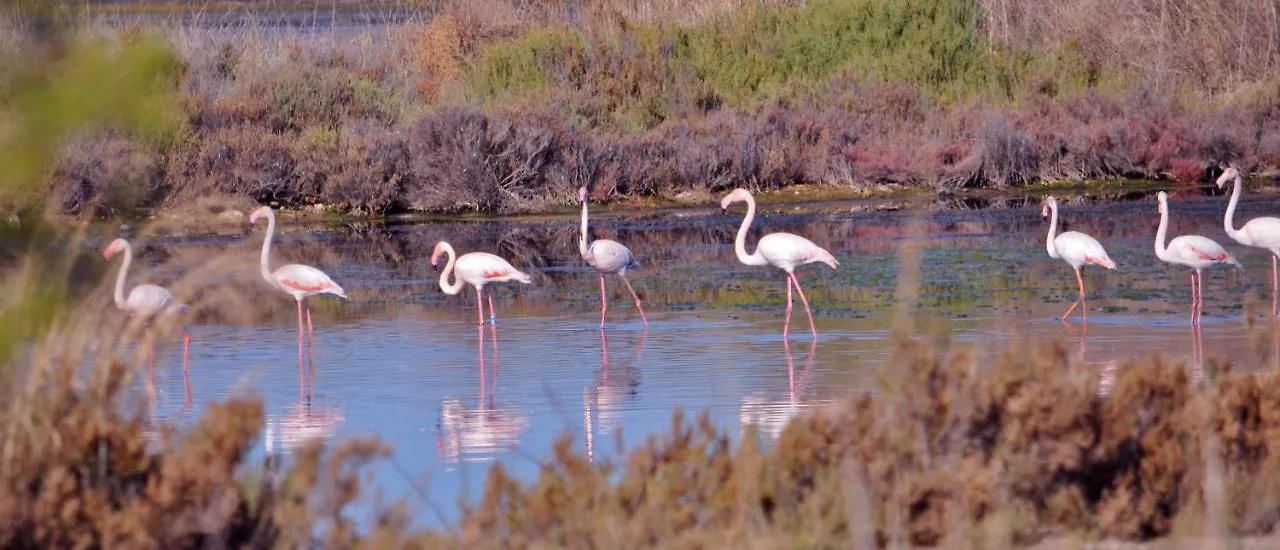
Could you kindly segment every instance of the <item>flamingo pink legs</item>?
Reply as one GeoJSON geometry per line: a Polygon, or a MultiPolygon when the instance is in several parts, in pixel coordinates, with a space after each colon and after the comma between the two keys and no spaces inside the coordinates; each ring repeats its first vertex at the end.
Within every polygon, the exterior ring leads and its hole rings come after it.
{"type": "Polygon", "coordinates": [[[1087,305],[1085,297],[1085,291],[1083,282],[1079,268],[1073,268],[1077,279],[1079,290],[1078,298],[1061,317],[1062,323],[1067,323],[1067,319],[1071,313],[1075,310],[1077,306],[1082,306],[1081,311],[1082,319],[1087,322],[1087,305]]]}
{"type": "MultiPolygon", "coordinates": [[[[625,274],[619,273],[619,277],[621,278],[634,300],[637,308],[642,318],[643,324],[647,327],[647,318],[637,294],[625,274]]],[[[600,276],[601,298],[602,307],[601,320],[601,327],[605,327],[605,321],[607,310],[607,304],[605,274],[601,272],[600,276]]]]}
{"type": "Polygon", "coordinates": [[[793,306],[792,284],[794,286],[806,310],[812,334],[815,339],[817,338],[816,329],[809,304],[800,284],[794,273],[787,272],[787,305],[785,313],[784,332],[783,336],[785,340],[789,333],[789,327],[793,306]]]}
{"type": "Polygon", "coordinates": [[[623,281],[635,301],[637,308],[642,318],[643,323],[647,328],[647,318],[637,294],[632,286],[629,282],[629,280],[625,275],[620,273],[620,277],[623,281]]]}

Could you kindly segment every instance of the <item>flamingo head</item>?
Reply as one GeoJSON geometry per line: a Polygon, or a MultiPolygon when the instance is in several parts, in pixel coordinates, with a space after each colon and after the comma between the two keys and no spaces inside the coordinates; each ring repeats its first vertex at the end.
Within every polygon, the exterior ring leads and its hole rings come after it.
{"type": "Polygon", "coordinates": [[[271,208],[268,206],[263,206],[253,211],[250,215],[248,219],[251,224],[255,223],[258,219],[271,215],[271,208]]]}
{"type": "Polygon", "coordinates": [[[117,253],[127,248],[129,244],[124,238],[118,238],[114,240],[104,249],[103,254],[105,258],[109,259],[117,253]]]}
{"type": "Polygon", "coordinates": [[[445,253],[445,247],[444,249],[445,241],[441,241],[436,244],[433,250],[431,258],[431,264],[434,268],[437,265],[439,257],[445,253]]]}
{"type": "Polygon", "coordinates": [[[1162,215],[1166,213],[1167,209],[1167,202],[1168,196],[1165,191],[1161,191],[1157,194],[1158,208],[1158,212],[1162,215]]]}
{"type": "Polygon", "coordinates": [[[578,191],[578,195],[579,201],[585,203],[587,200],[587,190],[586,186],[581,186],[578,191]]]}
{"type": "Polygon", "coordinates": [[[738,188],[726,195],[720,202],[722,210],[727,210],[728,206],[735,202],[748,200],[751,196],[749,192],[744,189],[738,188]]]}
{"type": "Polygon", "coordinates": [[[1225,187],[1226,183],[1235,179],[1240,176],[1238,169],[1233,164],[1229,164],[1221,175],[1217,178],[1216,183],[1219,189],[1225,187]]]}
{"type": "Polygon", "coordinates": [[[1042,217],[1048,217],[1051,209],[1056,209],[1057,203],[1056,198],[1052,196],[1048,196],[1043,199],[1042,205],[1042,217]]]}

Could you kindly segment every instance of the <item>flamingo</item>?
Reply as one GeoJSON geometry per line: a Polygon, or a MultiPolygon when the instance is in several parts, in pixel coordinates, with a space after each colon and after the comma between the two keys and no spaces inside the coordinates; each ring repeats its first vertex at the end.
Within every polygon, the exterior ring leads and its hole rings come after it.
{"type": "MultiPolygon", "coordinates": [[[[269,267],[269,256],[276,225],[276,218],[273,210],[268,206],[264,206],[250,213],[249,220],[251,224],[264,217],[268,220],[268,227],[262,247],[260,265],[261,275],[268,283],[290,295],[295,299],[297,305],[299,369],[303,369],[303,318],[304,302],[307,297],[322,294],[331,294],[346,300],[345,291],[325,273],[313,267],[300,264],[288,264],[271,271],[269,267]]],[[[306,334],[310,344],[314,345],[313,327],[310,307],[306,306],[306,334]]]]}
{"type": "MultiPolygon", "coordinates": [[[[478,324],[483,325],[483,306],[482,295],[484,286],[489,283],[517,281],[526,284],[531,284],[531,276],[516,269],[505,260],[495,255],[482,252],[473,252],[457,257],[454,248],[447,242],[441,241],[435,246],[431,259],[431,266],[436,266],[440,255],[448,254],[448,262],[441,274],[439,284],[442,291],[450,295],[455,295],[460,292],[464,283],[471,284],[476,290],[478,309],[478,324]],[[456,270],[455,283],[449,284],[448,277],[456,270]]],[[[491,323],[496,323],[491,291],[488,297],[491,323]]]]}
{"type": "MultiPolygon", "coordinates": [[[[177,302],[173,294],[165,288],[152,284],[141,284],[132,288],[126,297],[124,290],[125,279],[132,262],[133,253],[131,244],[123,238],[116,238],[103,251],[104,257],[109,260],[116,254],[123,251],[125,255],[114,288],[114,302],[118,308],[132,315],[144,319],[148,325],[160,316],[176,312],[184,312],[189,310],[188,306],[177,302]]],[[[185,376],[188,367],[189,349],[191,337],[188,330],[181,326],[184,337],[183,366],[185,376]]],[[[154,367],[154,349],[152,349],[149,358],[152,367],[154,367]]]]}
{"type": "Polygon", "coordinates": [[[1091,264],[1103,267],[1109,270],[1115,269],[1115,265],[1099,242],[1092,237],[1083,233],[1072,231],[1057,234],[1058,224],[1058,205],[1054,196],[1045,197],[1042,209],[1042,216],[1052,216],[1046,244],[1048,254],[1051,258],[1063,260],[1073,268],[1079,287],[1078,298],[1061,317],[1064,324],[1076,306],[1085,305],[1081,308],[1082,318],[1087,321],[1087,304],[1085,304],[1085,292],[1080,270],[1083,265],[1091,264]]]}
{"type": "Polygon", "coordinates": [[[793,284],[806,310],[813,337],[817,338],[816,329],[809,304],[794,272],[796,266],[817,262],[821,262],[836,270],[839,263],[831,253],[805,238],[794,234],[782,232],[770,233],[760,238],[755,252],[751,254],[746,253],[745,244],[746,234],[754,218],[756,206],[753,196],[747,190],[739,188],[726,195],[721,202],[722,211],[735,202],[745,201],[747,205],[747,213],[737,233],[735,241],[735,254],[740,262],[749,266],[771,265],[783,270],[787,277],[787,304],[783,337],[787,338],[793,306],[792,288],[793,284]]]}
{"type": "Polygon", "coordinates": [[[632,295],[644,323],[647,328],[647,317],[642,307],[641,302],[625,274],[628,268],[640,269],[641,265],[627,247],[613,240],[603,239],[588,242],[588,217],[587,188],[584,186],[579,189],[579,199],[582,204],[581,229],[581,236],[578,241],[580,254],[586,262],[597,270],[600,278],[602,310],[601,315],[601,327],[605,327],[605,317],[607,310],[605,275],[611,273],[617,273],[632,295]]]}
{"type": "Polygon", "coordinates": [[[1234,229],[1233,216],[1241,194],[1242,180],[1240,172],[1234,165],[1229,165],[1223,173],[1216,181],[1217,187],[1222,188],[1228,180],[1234,179],[1234,186],[1224,218],[1224,229],[1228,236],[1242,245],[1265,249],[1273,254],[1273,316],[1280,317],[1280,310],[1277,303],[1277,293],[1280,289],[1280,277],[1277,273],[1277,258],[1280,254],[1280,217],[1256,217],[1246,223],[1238,230],[1234,229]]]}
{"type": "Polygon", "coordinates": [[[1192,323],[1198,323],[1203,306],[1201,269],[1216,265],[1225,264],[1239,267],[1239,263],[1220,245],[1211,239],[1197,235],[1187,235],[1176,237],[1166,245],[1165,240],[1169,217],[1166,192],[1160,191],[1157,196],[1159,213],[1161,217],[1155,240],[1154,250],[1159,259],[1172,264],[1185,266],[1191,268],[1192,316],[1192,323]]]}

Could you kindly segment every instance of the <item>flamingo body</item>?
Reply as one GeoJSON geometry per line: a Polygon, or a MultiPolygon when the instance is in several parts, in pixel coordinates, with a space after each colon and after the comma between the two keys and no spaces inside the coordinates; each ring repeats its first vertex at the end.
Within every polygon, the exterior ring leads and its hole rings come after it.
{"type": "Polygon", "coordinates": [[[1062,260],[1075,269],[1091,264],[1110,269],[1114,269],[1115,265],[1099,242],[1089,235],[1074,231],[1067,231],[1058,235],[1053,239],[1054,245],[1049,256],[1062,260]]]}
{"type": "Polygon", "coordinates": [[[632,295],[642,319],[643,324],[647,327],[647,318],[638,296],[627,277],[627,269],[640,269],[641,265],[629,249],[617,241],[606,239],[588,241],[588,214],[587,191],[586,186],[579,188],[579,199],[582,205],[581,222],[581,234],[578,242],[580,254],[589,265],[596,269],[600,277],[601,299],[601,330],[604,326],[608,307],[605,280],[605,274],[618,274],[632,295]]]}
{"type": "MultiPolygon", "coordinates": [[[[457,295],[465,284],[471,284],[476,290],[479,324],[483,324],[483,305],[482,296],[484,287],[490,283],[515,282],[530,284],[532,280],[528,274],[518,270],[505,260],[493,254],[481,252],[473,252],[458,257],[452,246],[444,241],[439,241],[435,247],[431,260],[431,265],[437,265],[440,255],[448,255],[448,260],[439,280],[439,285],[442,291],[450,295],[457,295]],[[454,283],[448,283],[451,273],[454,277],[454,283]]],[[[491,292],[488,298],[491,323],[496,323],[491,292]]]]}
{"type": "Polygon", "coordinates": [[[289,264],[280,267],[270,273],[270,281],[297,300],[301,300],[307,297],[319,294],[331,294],[343,298],[347,298],[342,287],[335,282],[326,274],[318,269],[303,264],[289,264]]]}
{"type": "Polygon", "coordinates": [[[1205,237],[1198,235],[1185,235],[1174,238],[1167,244],[1167,256],[1163,258],[1166,262],[1188,267],[1195,270],[1200,270],[1220,264],[1236,264],[1234,258],[1219,244],[1205,237]]]}
{"type": "MultiPolygon", "coordinates": [[[[1060,319],[1065,323],[1072,311],[1085,302],[1085,291],[1080,269],[1085,265],[1096,265],[1110,270],[1117,267],[1098,241],[1089,235],[1074,231],[1069,231],[1058,234],[1058,206],[1055,198],[1051,196],[1045,198],[1042,208],[1042,216],[1051,216],[1051,222],[1046,241],[1046,251],[1051,258],[1060,259],[1072,267],[1077,279],[1079,292],[1078,297],[1060,319]]],[[[1087,305],[1081,308],[1083,318],[1087,320],[1087,305]]]]}
{"type": "Polygon", "coordinates": [[[141,284],[132,288],[125,300],[123,309],[131,313],[145,317],[152,317],[165,311],[172,307],[176,306],[180,308],[185,306],[177,304],[173,294],[165,288],[152,284],[141,284]]]}
{"type": "Polygon", "coordinates": [[[531,277],[527,274],[518,270],[508,262],[502,258],[493,254],[482,252],[471,252],[457,258],[454,271],[459,279],[466,283],[481,289],[486,285],[492,283],[510,282],[531,283],[531,277]]]}
{"type": "Polygon", "coordinates": [[[790,233],[778,232],[765,235],[758,241],[757,250],[767,263],[782,270],[787,273],[793,273],[796,267],[811,263],[823,263],[835,269],[839,266],[838,261],[827,251],[806,238],[790,233]]]}
{"type": "Polygon", "coordinates": [[[583,255],[585,261],[602,274],[625,274],[627,269],[640,269],[641,265],[627,247],[616,241],[605,239],[591,241],[587,249],[587,253],[583,255]]]}
{"type": "Polygon", "coordinates": [[[793,309],[792,286],[796,289],[806,310],[812,334],[816,340],[816,328],[808,301],[794,273],[796,266],[817,262],[825,264],[836,270],[839,263],[830,252],[803,237],[788,233],[770,233],[761,238],[754,253],[748,254],[745,247],[746,234],[754,218],[756,206],[753,196],[746,189],[736,189],[724,197],[721,202],[722,210],[727,210],[728,206],[739,201],[746,202],[748,206],[747,213],[736,235],[735,242],[735,255],[741,263],[751,266],[771,265],[784,271],[787,276],[787,306],[784,325],[784,339],[788,336],[790,317],[793,309]]]}

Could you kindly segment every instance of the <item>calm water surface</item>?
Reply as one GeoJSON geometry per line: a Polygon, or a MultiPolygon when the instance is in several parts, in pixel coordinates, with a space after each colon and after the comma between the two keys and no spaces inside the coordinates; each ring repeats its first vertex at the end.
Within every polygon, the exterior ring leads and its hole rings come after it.
{"type": "MultiPolygon", "coordinates": [[[[1029,335],[1060,341],[1087,367],[1114,373],[1124,361],[1156,350],[1197,361],[1200,348],[1187,320],[1188,271],[1158,262],[1152,250],[1157,214],[1154,196],[1138,193],[1101,202],[1066,196],[1061,211],[1067,229],[1087,232],[1102,242],[1120,267],[1115,272],[1086,268],[1090,313],[1088,328],[1064,327],[1056,318],[1075,297],[1074,276],[1066,264],[1048,257],[1043,246],[1048,225],[1034,199],[924,203],[864,202],[762,205],[747,246],[765,232],[790,230],[830,249],[842,264],[837,271],[815,264],[798,269],[816,314],[819,339],[812,341],[799,303],[789,344],[781,338],[786,285],[779,270],[742,266],[733,255],[732,238],[744,211],[711,209],[622,214],[599,212],[593,219],[593,238],[614,238],[629,246],[645,266],[631,277],[650,314],[646,330],[617,277],[609,277],[611,307],[606,332],[599,329],[598,280],[576,254],[576,218],[314,227],[282,226],[272,265],[298,261],[320,267],[346,287],[351,301],[317,298],[313,378],[299,376],[293,303],[259,279],[255,265],[263,227],[227,238],[144,238],[131,280],[167,283],[181,278],[188,288],[227,286],[249,296],[257,316],[235,315],[244,305],[209,310],[193,323],[190,378],[184,388],[178,345],[170,340],[161,349],[153,414],[158,419],[189,423],[206,405],[249,390],[265,397],[269,420],[258,452],[286,456],[304,439],[375,433],[395,447],[395,458],[374,468],[378,483],[388,497],[405,497],[427,525],[456,520],[456,500],[478,498],[487,466],[499,461],[517,476],[532,480],[556,437],[571,432],[575,445],[597,458],[617,456],[617,443],[634,444],[670,428],[673,408],[709,412],[711,419],[733,435],[754,423],[766,439],[776,437],[786,419],[861,390],[874,390],[876,370],[886,363],[903,246],[914,218],[923,220],[918,293],[913,300],[917,329],[945,331],[994,353],[1006,343],[1029,335]],[[460,251],[494,251],[533,275],[533,285],[502,285],[496,292],[497,326],[476,327],[473,292],[444,296],[428,260],[432,245],[443,237],[460,251]],[[234,258],[223,271],[202,278],[185,273],[197,260],[218,255],[234,258]],[[412,483],[444,514],[432,512],[412,483]]],[[[1275,368],[1276,335],[1249,327],[1247,302],[1270,308],[1268,254],[1231,243],[1220,226],[1226,199],[1191,192],[1172,197],[1170,235],[1198,233],[1221,242],[1246,265],[1245,275],[1214,270],[1205,275],[1204,355],[1250,371],[1275,368]]],[[[1280,199],[1255,197],[1242,202],[1239,220],[1280,211],[1280,199]]]]}

